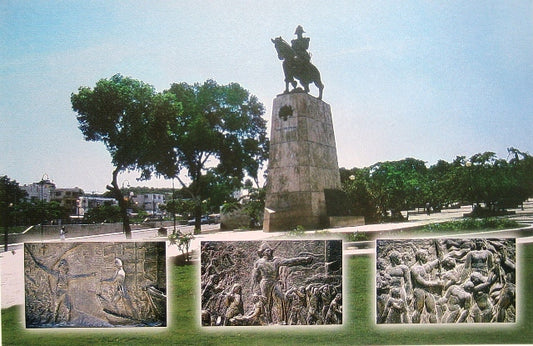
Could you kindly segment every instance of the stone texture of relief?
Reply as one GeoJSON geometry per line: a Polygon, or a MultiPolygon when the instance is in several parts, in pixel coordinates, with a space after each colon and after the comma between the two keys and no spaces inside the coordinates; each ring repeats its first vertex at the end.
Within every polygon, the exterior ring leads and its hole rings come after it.
{"type": "Polygon", "coordinates": [[[377,240],[376,253],[376,320],[378,324],[460,323],[511,323],[516,321],[516,239],[505,238],[501,239],[440,239],[377,240]]]}
{"type": "Polygon", "coordinates": [[[203,326],[258,326],[281,325],[323,325],[342,324],[342,240],[310,240],[302,241],[282,240],[278,241],[210,241],[201,243],[201,305],[203,326]]]}
{"type": "Polygon", "coordinates": [[[26,328],[85,327],[137,327],[166,326],[166,242],[61,242],[59,243],[24,243],[25,307],[26,328]]]}

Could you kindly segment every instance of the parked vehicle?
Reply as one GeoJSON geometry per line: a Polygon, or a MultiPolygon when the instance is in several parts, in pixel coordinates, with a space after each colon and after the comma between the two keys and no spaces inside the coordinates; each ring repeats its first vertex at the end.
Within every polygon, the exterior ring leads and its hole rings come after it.
{"type": "MultiPolygon", "coordinates": [[[[205,215],[201,217],[201,224],[215,224],[220,223],[220,214],[211,214],[209,215],[205,215]]],[[[195,223],[195,219],[191,219],[187,221],[187,225],[194,225],[195,223]]]]}

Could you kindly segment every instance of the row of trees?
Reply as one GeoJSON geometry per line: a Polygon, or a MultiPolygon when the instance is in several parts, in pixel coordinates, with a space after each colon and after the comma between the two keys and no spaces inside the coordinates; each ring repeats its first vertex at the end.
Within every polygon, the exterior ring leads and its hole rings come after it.
{"type": "MultiPolygon", "coordinates": [[[[19,183],[5,175],[0,177],[0,227],[9,228],[20,226],[26,226],[56,222],[68,223],[71,216],[71,209],[56,201],[49,202],[36,199],[29,199],[26,191],[20,187],[19,183]]],[[[222,206],[228,206],[222,209],[240,208],[244,206],[245,211],[252,219],[259,220],[263,210],[264,202],[264,189],[255,187],[250,179],[246,179],[244,186],[250,193],[237,199],[233,194],[233,190],[226,186],[202,192],[207,198],[201,201],[202,215],[219,212],[222,206]]],[[[165,204],[160,205],[161,210],[166,211],[169,218],[179,213],[181,219],[188,220],[194,215],[195,203],[189,196],[187,189],[176,189],[164,188],[160,189],[137,187],[127,187],[123,192],[126,196],[131,194],[157,193],[167,195],[167,200],[165,204]]],[[[121,222],[122,218],[120,207],[110,202],[106,202],[85,212],[83,219],[83,223],[121,222]]],[[[145,219],[149,214],[130,199],[126,198],[127,210],[135,216],[134,221],[139,222],[145,219]]],[[[106,192],[103,197],[112,197],[111,192],[106,192]]],[[[211,176],[207,173],[206,180],[209,180],[211,176]]]]}
{"type": "Polygon", "coordinates": [[[424,161],[408,158],[398,161],[379,162],[367,168],[341,169],[341,178],[343,189],[347,194],[355,213],[366,217],[368,221],[380,221],[388,217],[402,219],[400,211],[429,206],[437,210],[443,207],[459,203],[467,203],[475,205],[484,205],[486,211],[491,212],[519,205],[529,197],[533,197],[533,156],[514,148],[508,148],[508,159],[498,158],[494,152],[477,153],[468,159],[464,156],[458,156],[451,163],[441,160],[428,168],[424,161]]]}
{"type": "MultiPolygon", "coordinates": [[[[441,160],[428,168],[423,161],[411,158],[407,158],[399,161],[379,162],[367,168],[340,169],[342,185],[353,213],[365,216],[367,222],[379,222],[390,218],[401,219],[401,211],[430,206],[435,210],[451,205],[465,203],[476,205],[483,204],[484,208],[477,209],[480,215],[493,213],[509,207],[515,207],[533,195],[533,156],[514,148],[509,148],[507,159],[500,159],[492,152],[476,154],[469,158],[458,156],[451,163],[441,160]]],[[[208,169],[202,176],[201,182],[204,189],[200,190],[202,213],[219,210],[221,205],[224,212],[231,212],[240,207],[251,217],[251,227],[259,226],[264,206],[264,189],[256,187],[249,178],[243,185],[250,193],[239,200],[233,196],[234,187],[238,185],[229,178],[213,174],[214,169],[208,169]]],[[[8,227],[20,225],[32,225],[56,219],[67,219],[69,211],[56,202],[32,201],[26,199],[26,192],[20,188],[17,182],[5,176],[0,176],[0,213],[3,226],[7,232],[8,227]]],[[[197,202],[189,197],[190,193],[189,188],[175,189],[173,196],[163,207],[169,215],[176,214],[189,215],[197,209],[197,202]]],[[[121,220],[121,210],[118,206],[106,205],[89,211],[86,216],[86,222],[115,222],[121,220]]],[[[125,201],[125,205],[128,209],[132,208],[131,201],[125,201]]]]}
{"type": "Polygon", "coordinates": [[[176,83],[163,92],[158,92],[149,84],[117,74],[109,79],[101,79],[94,88],[80,87],[77,93],[71,95],[72,108],[77,114],[80,129],[87,141],[102,141],[111,155],[114,168],[111,184],[107,187],[113,197],[119,201],[126,237],[131,237],[126,201],[117,181],[118,174],[127,170],[141,171],[140,179],[148,179],[153,175],[176,179],[194,202],[195,229],[199,230],[201,226],[202,202],[217,191],[233,191],[241,187],[246,176],[257,182],[258,174],[268,154],[268,140],[266,136],[266,121],[262,118],[264,107],[257,98],[237,84],[219,85],[211,79],[202,84],[176,83]],[[188,179],[182,179],[182,172],[188,179]]]}

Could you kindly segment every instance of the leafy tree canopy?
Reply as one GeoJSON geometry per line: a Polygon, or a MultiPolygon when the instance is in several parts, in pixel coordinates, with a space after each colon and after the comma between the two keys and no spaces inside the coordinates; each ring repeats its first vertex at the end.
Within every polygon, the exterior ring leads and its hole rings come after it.
{"type": "Polygon", "coordinates": [[[196,203],[195,215],[197,222],[196,228],[200,228],[201,201],[208,197],[209,191],[216,191],[214,198],[222,201],[229,191],[241,187],[245,177],[249,176],[257,181],[258,173],[268,155],[268,141],[266,135],[266,122],[262,117],[265,108],[256,97],[236,83],[225,85],[219,85],[212,79],[200,84],[177,83],[172,85],[168,91],[181,105],[181,112],[165,120],[161,119],[166,131],[160,131],[156,141],[160,156],[152,156],[152,166],[144,172],[147,177],[153,172],[168,178],[177,178],[196,203]],[[191,183],[187,183],[177,175],[184,170],[191,183]]]}
{"type": "Polygon", "coordinates": [[[175,83],[169,89],[158,94],[151,85],[118,74],[108,79],[97,81],[95,88],[81,87],[78,93],[71,96],[72,107],[78,114],[79,127],[87,141],[102,141],[111,155],[114,168],[112,183],[108,188],[119,202],[122,213],[127,237],[129,230],[129,222],[126,210],[127,206],[116,180],[118,173],[125,170],[140,170],[142,179],[148,179],[154,174],[170,178],[177,178],[197,204],[196,216],[199,228],[201,212],[200,207],[207,186],[215,186],[222,192],[222,185],[232,188],[240,187],[246,174],[256,180],[259,171],[268,154],[268,141],[266,137],[266,123],[262,116],[265,109],[258,99],[238,84],[218,85],[215,81],[209,80],[202,84],[175,83]],[[224,177],[224,181],[214,184],[211,177],[224,177]],[[180,178],[182,171],[186,172],[190,184],[180,178]],[[211,176],[205,174],[208,168],[212,171],[211,176]]]}
{"type": "Polygon", "coordinates": [[[131,232],[127,210],[127,205],[117,181],[118,174],[125,170],[136,170],[145,167],[155,150],[155,139],[160,135],[159,131],[166,131],[156,122],[160,119],[165,119],[170,115],[176,116],[180,109],[180,104],[169,94],[158,94],[152,86],[140,81],[118,74],[108,79],[100,79],[94,88],[80,87],[77,94],[71,94],[71,101],[73,110],[78,113],[77,118],[79,123],[79,127],[87,141],[100,141],[104,143],[111,156],[115,169],[112,175],[112,182],[108,188],[119,202],[125,231],[127,239],[131,237],[131,232]]]}
{"type": "Polygon", "coordinates": [[[473,155],[468,159],[464,156],[457,156],[451,163],[441,160],[428,168],[423,161],[410,158],[397,161],[379,162],[367,168],[341,169],[341,179],[344,189],[352,200],[355,209],[369,220],[378,221],[387,215],[389,211],[401,218],[399,211],[428,205],[438,210],[441,206],[464,202],[474,204],[483,203],[490,212],[518,205],[533,195],[533,156],[514,148],[509,148],[507,160],[498,158],[494,152],[484,152],[473,155]]]}
{"type": "Polygon", "coordinates": [[[264,113],[264,107],[255,96],[251,95],[237,83],[233,83],[226,85],[218,85],[214,80],[209,80],[202,84],[197,83],[192,85],[185,83],[174,83],[167,92],[173,94],[182,106],[182,112],[175,117],[167,120],[176,125],[167,127],[167,135],[158,138],[162,152],[174,159],[155,163],[157,172],[169,178],[176,177],[183,167],[192,181],[197,181],[209,164],[216,166],[217,171],[221,174],[235,177],[240,183],[246,174],[255,179],[263,162],[267,159],[268,149],[268,141],[266,137],[266,121],[261,117],[264,113]]]}

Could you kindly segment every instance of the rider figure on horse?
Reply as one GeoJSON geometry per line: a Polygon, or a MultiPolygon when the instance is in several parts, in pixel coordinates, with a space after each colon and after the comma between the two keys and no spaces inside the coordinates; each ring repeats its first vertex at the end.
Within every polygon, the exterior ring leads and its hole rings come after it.
{"type": "Polygon", "coordinates": [[[284,93],[289,93],[289,85],[292,85],[294,91],[298,91],[296,79],[300,82],[305,92],[309,93],[309,84],[314,83],[319,90],[319,94],[318,99],[322,99],[322,91],[324,87],[321,81],[320,74],[317,68],[310,62],[311,56],[308,51],[310,38],[301,36],[305,32],[300,24],[295,31],[297,38],[292,40],[290,45],[280,37],[270,40],[273,42],[278,54],[278,58],[283,61],[283,68],[285,76],[285,83],[286,87],[284,93]]]}
{"type": "Polygon", "coordinates": [[[309,63],[311,57],[307,50],[309,47],[310,37],[304,37],[301,35],[305,32],[300,24],[296,29],[295,34],[298,38],[291,40],[291,45],[296,55],[296,59],[303,65],[309,63]]]}

